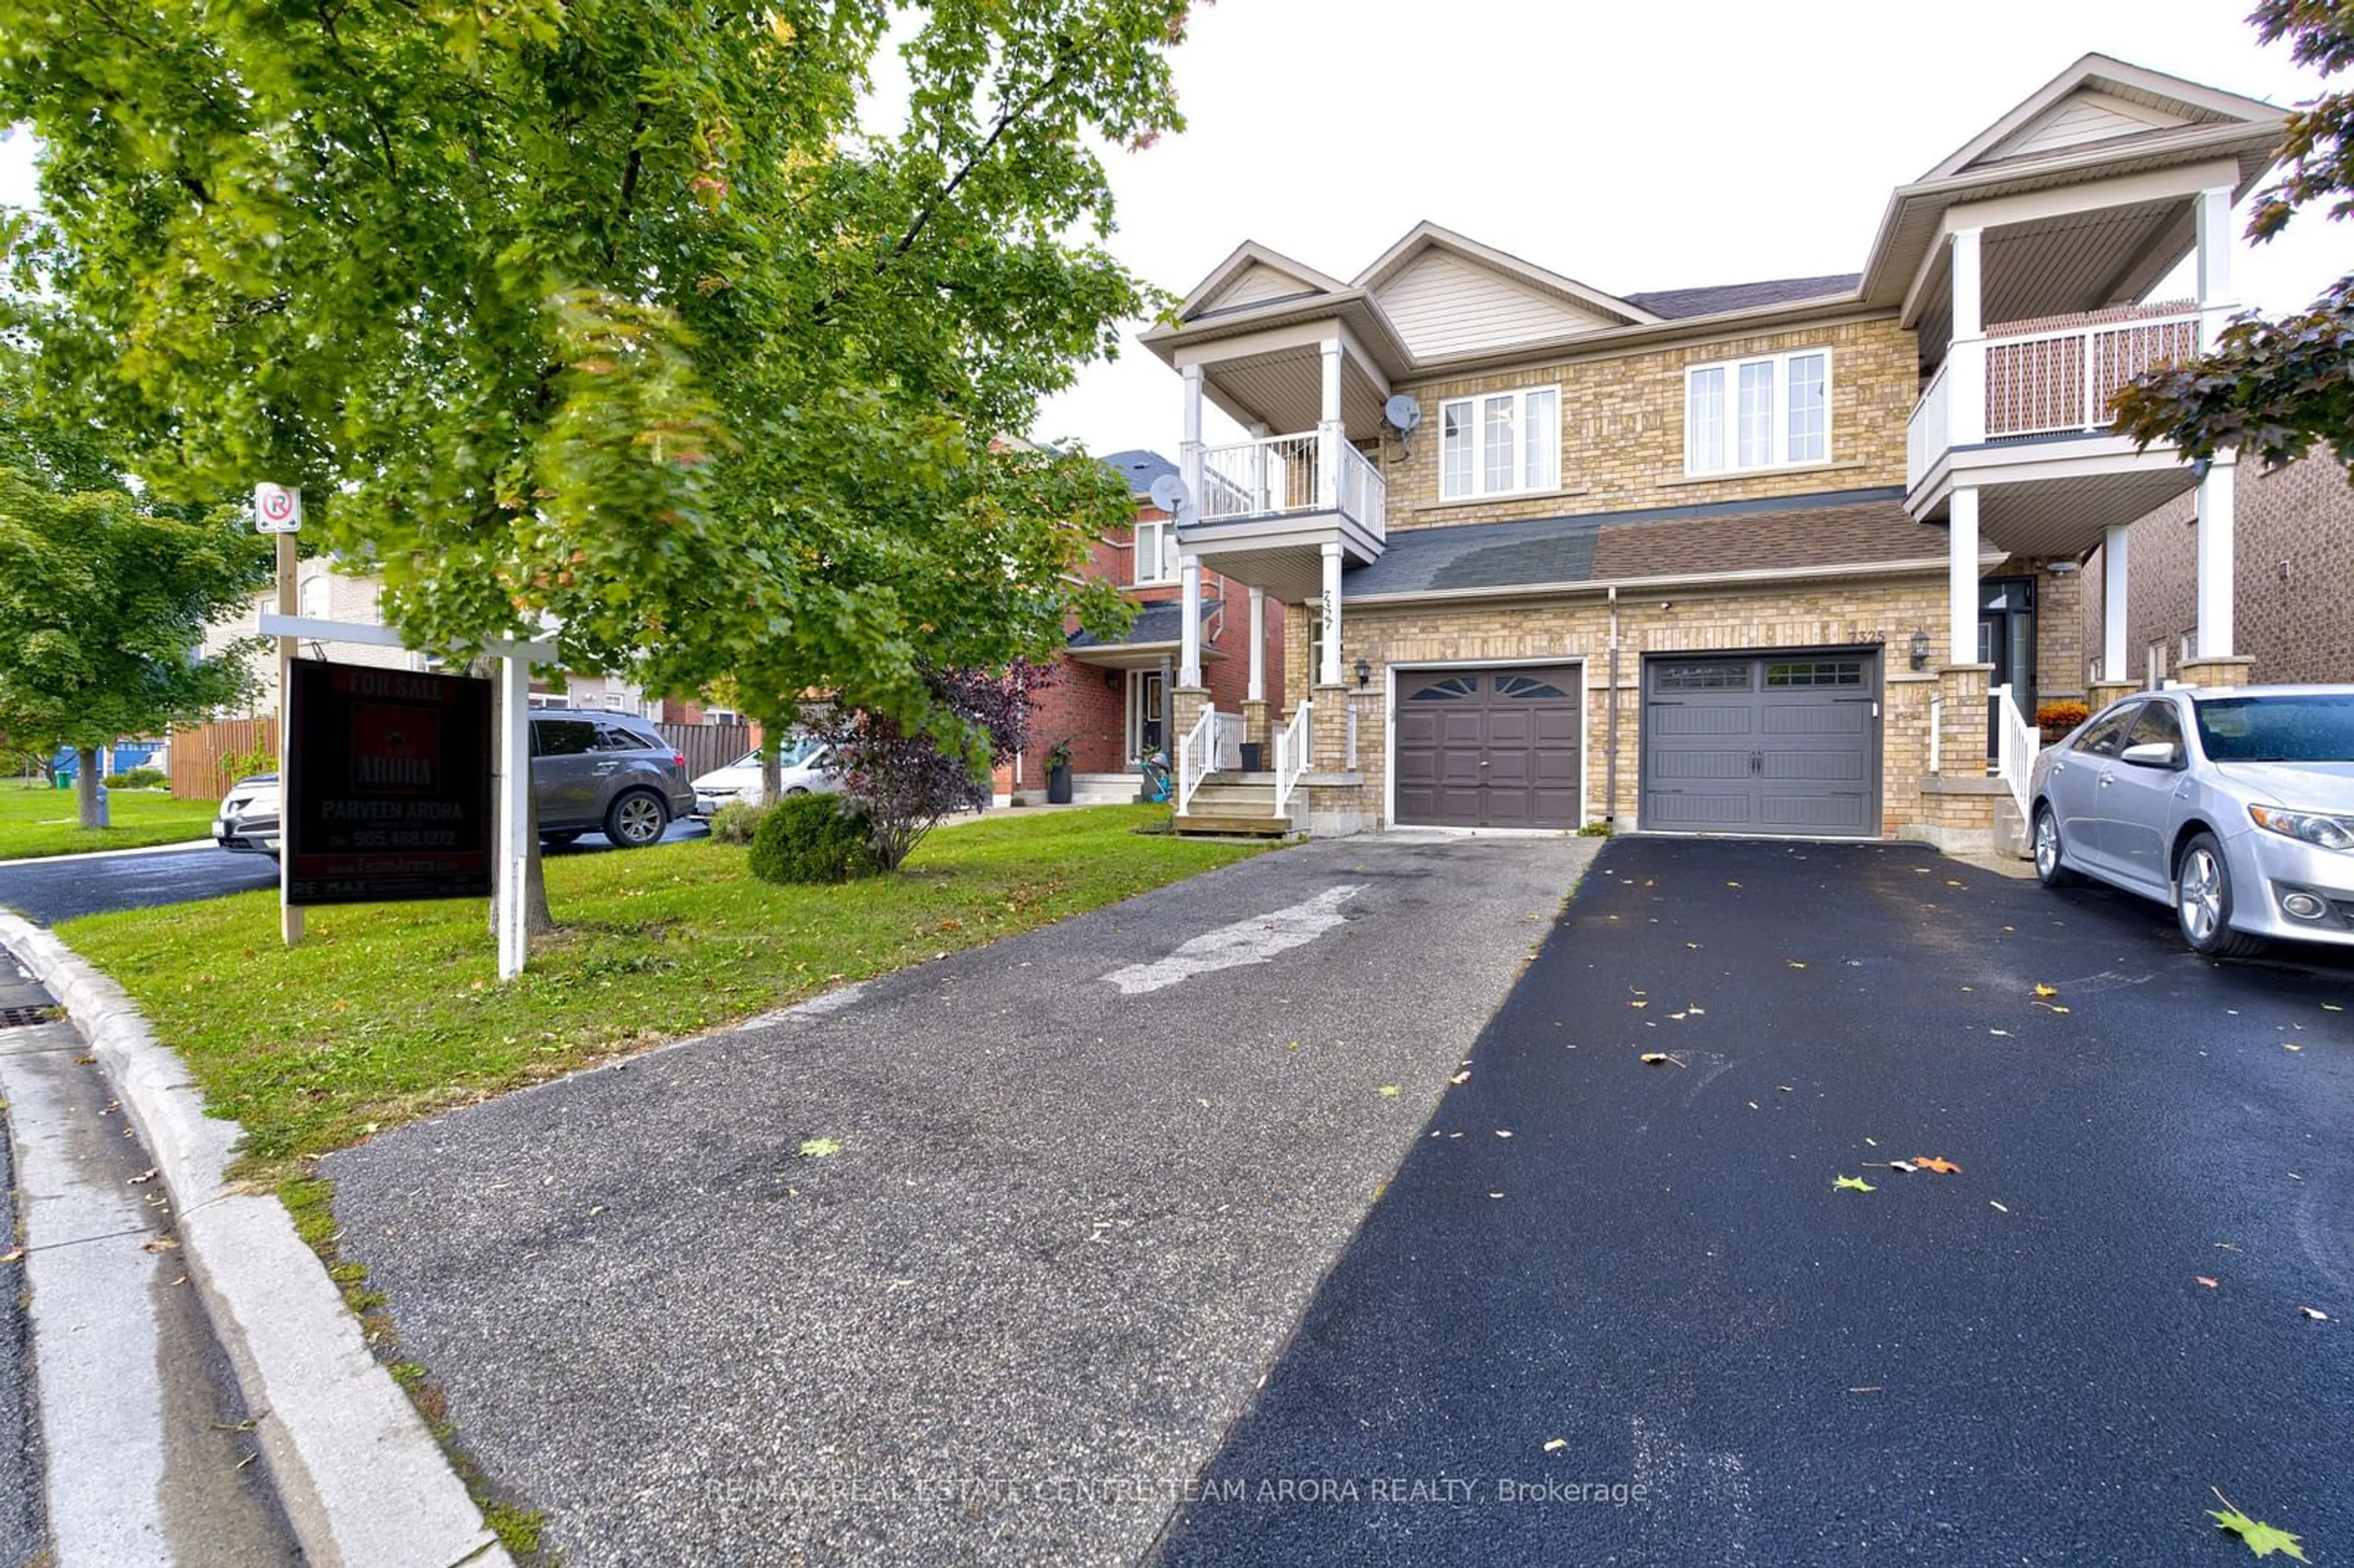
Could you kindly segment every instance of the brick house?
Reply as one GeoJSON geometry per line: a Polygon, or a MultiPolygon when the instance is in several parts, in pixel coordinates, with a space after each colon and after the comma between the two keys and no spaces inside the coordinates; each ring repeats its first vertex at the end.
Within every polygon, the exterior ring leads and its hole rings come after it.
{"type": "MultiPolygon", "coordinates": [[[[1598,821],[1650,831],[1918,838],[1957,849],[1990,847],[2016,829],[2038,700],[2085,694],[2085,641],[2117,638],[2129,609],[2114,592],[2092,634],[2083,621],[2083,562],[2115,530],[2196,490],[2211,526],[2196,566],[2204,594],[2228,593],[2232,471],[2198,478],[2168,449],[2140,452],[2105,429],[2105,397],[2126,377],[2200,344],[2231,315],[2232,208],[2272,164],[2284,116],[2271,105],[2088,55],[1891,198],[1857,274],[1616,295],[1425,222],[1347,281],[1245,241],[1142,341],[1182,377],[1180,586],[1185,606],[1253,588],[1286,607],[1283,704],[1240,712],[1212,691],[1209,662],[1182,610],[1175,700],[1182,821],[1255,812],[1320,833],[1390,824],[1555,832],[1598,821]],[[1276,764],[1267,778],[1238,778],[1213,741],[1237,717],[1276,764]],[[2185,260],[2195,260],[2195,297],[2175,305],[2146,300],[2185,260]],[[1204,439],[1205,403],[1248,432],[1240,441],[1204,439]]],[[[2241,680],[2227,610],[2203,618],[2197,679],[2241,680]]]]}
{"type": "MultiPolygon", "coordinates": [[[[2354,585],[2354,483],[2326,451],[2268,473],[2255,463],[2240,464],[2233,488],[2234,645],[2268,681],[2354,683],[2354,617],[2348,609],[2349,585],[2354,585]]],[[[2197,592],[2198,515],[2195,496],[2185,493],[2133,523],[2115,568],[2126,574],[2128,612],[2123,630],[2121,678],[2150,684],[2178,677],[2200,643],[2197,592]]],[[[2087,637],[2096,636],[2113,556],[2105,544],[2084,569],[2087,637]]]]}
{"type": "MultiPolygon", "coordinates": [[[[1167,748],[1166,738],[1182,639],[1181,594],[1172,518],[1150,501],[1152,482],[1178,471],[1157,451],[1135,450],[1110,454],[1102,461],[1127,477],[1138,510],[1133,524],[1095,542],[1087,571],[1093,577],[1117,585],[1140,608],[1126,636],[1108,642],[1070,625],[1066,650],[1056,657],[1059,677],[1033,707],[1033,751],[997,768],[993,792],[998,800],[1044,796],[1044,753],[1058,739],[1071,746],[1076,799],[1134,800],[1141,758],[1167,748]]],[[[1227,721],[1222,737],[1230,768],[1239,769],[1246,714],[1283,704],[1284,608],[1261,593],[1207,572],[1196,608],[1203,692],[1227,721]]]]}

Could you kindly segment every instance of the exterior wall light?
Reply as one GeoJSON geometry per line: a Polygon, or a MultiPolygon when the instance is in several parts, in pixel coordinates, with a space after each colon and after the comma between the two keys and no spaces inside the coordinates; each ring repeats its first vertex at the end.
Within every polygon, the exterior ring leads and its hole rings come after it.
{"type": "Polygon", "coordinates": [[[1925,630],[1917,629],[1912,635],[1909,647],[1910,667],[1916,672],[1925,670],[1930,656],[1931,645],[1929,635],[1925,630]]]}
{"type": "Polygon", "coordinates": [[[1353,670],[1358,684],[1361,688],[1367,686],[1370,681],[1371,668],[1369,662],[1361,656],[1354,662],[1353,670]]]}

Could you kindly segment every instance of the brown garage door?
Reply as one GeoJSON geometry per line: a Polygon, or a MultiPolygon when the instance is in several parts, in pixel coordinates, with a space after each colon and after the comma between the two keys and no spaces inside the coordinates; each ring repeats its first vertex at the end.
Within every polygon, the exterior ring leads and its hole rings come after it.
{"type": "Polygon", "coordinates": [[[1655,657],[1646,662],[1641,827],[1655,831],[1876,837],[1879,832],[1879,667],[1875,650],[1829,650],[1757,657],[1712,658],[1655,657]]]}
{"type": "Polygon", "coordinates": [[[1576,666],[1550,667],[1400,673],[1397,693],[1396,743],[1396,810],[1400,825],[1574,829],[1581,825],[1582,683],[1576,666]]]}

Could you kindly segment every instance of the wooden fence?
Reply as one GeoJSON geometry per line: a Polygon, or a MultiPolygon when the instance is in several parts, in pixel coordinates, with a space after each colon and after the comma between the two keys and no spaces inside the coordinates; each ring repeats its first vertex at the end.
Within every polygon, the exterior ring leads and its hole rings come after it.
{"type": "Polygon", "coordinates": [[[169,742],[169,790],[175,799],[218,801],[237,778],[252,769],[247,762],[255,752],[267,752],[268,758],[260,771],[274,771],[278,728],[274,718],[213,721],[204,725],[173,731],[169,742]]]}
{"type": "MultiPolygon", "coordinates": [[[[263,747],[274,758],[277,742],[275,718],[221,720],[172,733],[170,744],[170,791],[175,799],[217,800],[244,770],[235,763],[263,747]]],[[[745,725],[657,725],[663,738],[685,758],[689,779],[723,768],[742,757],[755,743],[755,729],[745,725]]]]}

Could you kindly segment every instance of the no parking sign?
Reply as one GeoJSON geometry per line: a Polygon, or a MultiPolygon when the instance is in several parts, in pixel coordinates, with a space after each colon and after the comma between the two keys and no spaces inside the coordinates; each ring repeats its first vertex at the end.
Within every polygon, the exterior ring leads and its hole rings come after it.
{"type": "Polygon", "coordinates": [[[290,534],[299,532],[302,523],[302,502],[300,489],[261,482],[255,486],[253,504],[256,528],[262,534],[290,534]]]}

